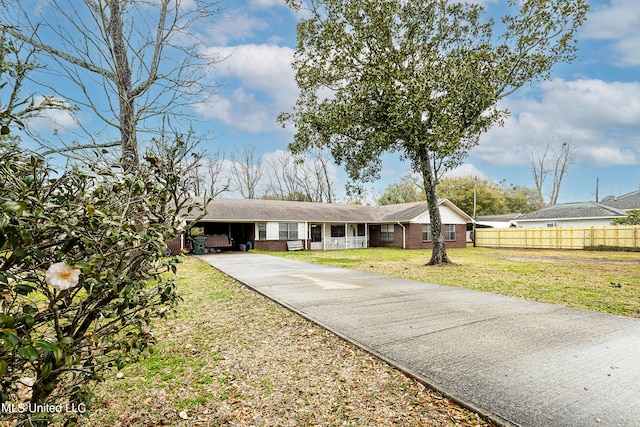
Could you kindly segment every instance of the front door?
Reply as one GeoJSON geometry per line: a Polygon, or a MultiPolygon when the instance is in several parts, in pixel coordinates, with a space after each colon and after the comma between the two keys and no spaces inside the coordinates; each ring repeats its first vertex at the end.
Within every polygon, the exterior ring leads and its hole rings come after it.
{"type": "Polygon", "coordinates": [[[322,242],[322,224],[310,224],[310,228],[311,248],[313,250],[319,250],[323,249],[322,242]]]}

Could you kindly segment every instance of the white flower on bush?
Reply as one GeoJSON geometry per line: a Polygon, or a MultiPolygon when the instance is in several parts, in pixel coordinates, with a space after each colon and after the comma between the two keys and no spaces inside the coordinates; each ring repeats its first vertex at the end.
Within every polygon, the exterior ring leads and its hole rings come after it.
{"type": "Polygon", "coordinates": [[[80,269],[75,269],[63,262],[59,262],[51,265],[46,271],[45,278],[46,283],[58,290],[65,290],[77,286],[79,282],[80,269]]]}
{"type": "Polygon", "coordinates": [[[35,382],[35,378],[23,377],[18,380],[17,385],[17,396],[19,400],[23,401],[30,400],[32,396],[32,389],[35,382]]]}

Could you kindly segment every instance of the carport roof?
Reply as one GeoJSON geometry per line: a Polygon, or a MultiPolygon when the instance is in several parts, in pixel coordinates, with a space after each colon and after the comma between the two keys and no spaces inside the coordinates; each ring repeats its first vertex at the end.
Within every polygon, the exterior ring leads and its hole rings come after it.
{"type": "MultiPolygon", "coordinates": [[[[429,210],[425,201],[419,202],[380,206],[351,205],[335,203],[320,203],[254,199],[214,199],[207,206],[207,213],[199,220],[203,222],[247,222],[270,221],[313,222],[358,222],[367,223],[410,222],[429,210]]],[[[439,205],[446,204],[470,220],[471,218],[446,199],[439,199],[439,205]]],[[[201,212],[196,209],[187,217],[193,219],[197,218],[201,212]]]]}

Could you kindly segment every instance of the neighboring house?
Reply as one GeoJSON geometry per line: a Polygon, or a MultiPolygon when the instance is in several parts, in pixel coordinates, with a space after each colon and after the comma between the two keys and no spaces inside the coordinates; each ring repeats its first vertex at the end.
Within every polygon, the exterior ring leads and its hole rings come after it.
{"type": "MultiPolygon", "coordinates": [[[[431,226],[426,202],[420,202],[381,206],[371,206],[264,200],[259,199],[213,199],[206,208],[206,214],[194,225],[200,228],[207,240],[206,248],[242,248],[246,245],[257,249],[277,251],[287,250],[287,242],[300,241],[304,249],[319,250],[376,247],[396,247],[410,249],[431,248],[431,226]]],[[[473,219],[447,199],[439,199],[439,208],[447,247],[466,247],[466,224],[473,219]]],[[[193,221],[201,215],[194,211],[187,217],[187,221],[193,221]]]]}
{"type": "Polygon", "coordinates": [[[601,204],[617,209],[621,210],[626,212],[630,210],[640,210],[640,190],[617,197],[613,196],[609,196],[602,200],[601,204]]]}
{"type": "Polygon", "coordinates": [[[477,216],[476,227],[481,228],[507,228],[516,227],[517,221],[523,214],[505,214],[493,215],[477,216]]]}
{"type": "Polygon", "coordinates": [[[600,226],[611,225],[611,221],[616,218],[623,218],[627,216],[624,210],[615,208],[608,205],[591,202],[578,202],[572,203],[558,204],[525,214],[516,219],[517,225],[520,228],[572,226],[600,226]]]}

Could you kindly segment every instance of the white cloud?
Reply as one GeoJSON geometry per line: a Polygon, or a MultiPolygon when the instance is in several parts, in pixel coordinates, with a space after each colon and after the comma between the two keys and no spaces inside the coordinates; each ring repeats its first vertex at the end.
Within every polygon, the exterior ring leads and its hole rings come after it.
{"type": "Polygon", "coordinates": [[[637,30],[640,25],[640,2],[636,0],[612,0],[609,5],[593,8],[585,26],[584,35],[588,38],[599,40],[608,40],[612,41],[612,50],[615,55],[620,66],[640,66],[640,52],[637,48],[640,43],[640,31],[637,30]]]}
{"type": "Polygon", "coordinates": [[[235,77],[241,80],[242,86],[266,93],[272,98],[290,103],[295,101],[297,94],[297,87],[295,83],[295,74],[291,64],[294,54],[294,50],[288,47],[272,45],[263,45],[249,44],[234,47],[214,48],[221,57],[228,57],[224,64],[227,68],[225,73],[227,77],[235,77]]]}
{"type": "Polygon", "coordinates": [[[240,42],[247,40],[255,36],[256,32],[263,31],[269,29],[269,23],[263,19],[249,14],[245,10],[237,9],[232,9],[223,15],[218,23],[213,27],[209,33],[209,41],[213,44],[221,46],[225,46],[233,41],[240,42]]]}
{"type": "Polygon", "coordinates": [[[220,120],[229,126],[253,132],[261,132],[281,128],[275,119],[280,112],[290,110],[295,103],[298,93],[294,78],[294,72],[291,66],[294,52],[291,48],[272,45],[256,45],[250,44],[232,47],[220,47],[210,48],[208,53],[227,58],[223,63],[225,68],[210,71],[218,77],[239,82],[231,93],[221,93],[221,98],[217,99],[210,106],[199,104],[197,110],[206,117],[220,120]]]}
{"type": "Polygon", "coordinates": [[[249,7],[254,8],[264,9],[274,7],[287,7],[285,0],[250,0],[249,3],[249,7]]]}
{"type": "MultiPolygon", "coordinates": [[[[48,109],[41,111],[35,116],[27,120],[27,126],[30,130],[44,132],[59,132],[67,130],[71,130],[79,127],[78,118],[73,111],[56,109],[48,109]]],[[[34,97],[34,103],[37,105],[42,102],[44,98],[40,96],[34,97]]],[[[69,106],[69,104],[61,100],[58,101],[64,105],[69,106]]]]}
{"type": "Polygon", "coordinates": [[[210,103],[199,103],[194,106],[196,112],[206,119],[218,120],[223,123],[231,127],[257,133],[267,131],[275,126],[275,118],[269,114],[265,105],[258,101],[253,94],[248,93],[240,87],[224,98],[218,98],[210,103]]]}
{"type": "Polygon", "coordinates": [[[445,173],[445,177],[450,178],[454,178],[471,176],[475,176],[482,179],[488,179],[487,175],[483,172],[476,168],[476,166],[470,163],[464,163],[456,168],[445,173]]]}
{"type": "Polygon", "coordinates": [[[473,154],[490,163],[501,166],[512,165],[527,165],[529,160],[527,147],[534,145],[545,145],[552,139],[570,139],[580,147],[580,162],[601,166],[636,164],[640,158],[640,142],[637,135],[640,135],[640,83],[607,82],[600,80],[586,80],[566,81],[560,78],[540,84],[541,93],[539,99],[525,98],[504,100],[502,107],[508,108],[512,114],[506,121],[504,128],[494,128],[482,137],[480,146],[473,150],[473,154]]]}
{"type": "Polygon", "coordinates": [[[588,146],[581,150],[581,154],[592,163],[597,164],[602,167],[633,165],[638,164],[638,152],[626,147],[622,147],[617,144],[612,142],[610,145],[602,146],[588,146]]]}

